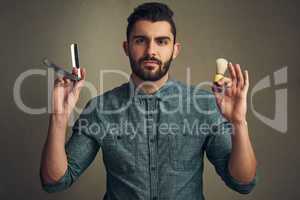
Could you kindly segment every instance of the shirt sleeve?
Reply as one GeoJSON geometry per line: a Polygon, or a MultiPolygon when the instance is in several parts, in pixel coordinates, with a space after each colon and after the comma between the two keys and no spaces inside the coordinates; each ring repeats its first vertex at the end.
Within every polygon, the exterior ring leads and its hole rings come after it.
{"type": "Polygon", "coordinates": [[[86,106],[84,110],[76,121],[72,129],[72,135],[66,144],[65,148],[67,156],[68,166],[64,176],[60,178],[60,180],[55,183],[47,184],[43,182],[42,177],[41,180],[42,188],[47,192],[51,193],[54,192],[58,192],[66,189],[70,187],[93,161],[99,150],[100,146],[99,142],[95,139],[94,134],[91,130],[91,125],[95,127],[99,123],[97,115],[98,115],[96,107],[91,107],[95,105],[89,102],[86,106]]]}
{"type": "Polygon", "coordinates": [[[211,98],[209,101],[210,108],[208,109],[212,112],[209,114],[210,126],[211,128],[206,140],[205,149],[207,157],[214,166],[217,173],[222,179],[228,187],[242,194],[247,194],[251,192],[255,186],[257,177],[255,177],[251,182],[247,183],[242,183],[237,180],[231,176],[228,168],[228,164],[231,152],[232,146],[231,139],[231,135],[233,131],[233,127],[231,123],[226,120],[220,113],[214,98],[211,98]]]}

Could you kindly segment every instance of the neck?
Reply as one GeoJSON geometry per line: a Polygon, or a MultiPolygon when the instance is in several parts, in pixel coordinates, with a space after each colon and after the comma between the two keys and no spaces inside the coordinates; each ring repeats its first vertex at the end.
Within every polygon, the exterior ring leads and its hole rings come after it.
{"type": "Polygon", "coordinates": [[[141,79],[133,73],[131,74],[131,78],[135,86],[140,90],[141,90],[147,94],[152,94],[159,90],[167,81],[169,77],[169,75],[168,73],[163,77],[160,79],[156,81],[145,81],[141,79]]]}

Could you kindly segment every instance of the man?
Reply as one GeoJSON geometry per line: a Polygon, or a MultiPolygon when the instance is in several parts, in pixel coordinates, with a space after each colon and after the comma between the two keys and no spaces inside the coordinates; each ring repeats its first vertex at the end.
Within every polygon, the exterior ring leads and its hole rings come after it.
{"type": "Polygon", "coordinates": [[[249,193],[255,185],[256,159],[250,142],[246,120],[246,98],[249,85],[248,71],[242,72],[239,65],[229,64],[230,78],[225,77],[214,85],[219,87],[226,85],[223,92],[216,91],[212,94],[204,90],[191,86],[187,86],[169,77],[169,69],[171,62],[179,54],[180,44],[176,42],[176,27],[172,18],[173,13],[166,5],[159,3],[146,3],[137,7],[128,18],[127,39],[123,45],[124,50],[130,61],[132,72],[129,82],[90,100],[85,109],[73,127],[71,137],[65,146],[67,121],[79,97],[80,90],[84,83],[85,70],[82,71],[82,80],[73,84],[67,79],[57,78],[53,92],[53,112],[51,116],[47,140],[44,148],[41,165],[41,177],[43,188],[49,192],[60,191],[67,188],[78,178],[94,159],[100,147],[103,153],[103,159],[107,173],[107,190],[103,199],[109,200],[116,199],[120,200],[149,199],[183,199],[187,200],[204,199],[202,191],[202,180],[204,152],[215,167],[216,171],[230,188],[244,194],[249,193]]]}

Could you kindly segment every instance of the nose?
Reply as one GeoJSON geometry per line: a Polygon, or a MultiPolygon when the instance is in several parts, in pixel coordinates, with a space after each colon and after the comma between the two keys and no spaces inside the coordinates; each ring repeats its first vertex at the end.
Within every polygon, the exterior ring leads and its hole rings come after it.
{"type": "Polygon", "coordinates": [[[156,56],[157,53],[155,43],[154,41],[149,41],[146,51],[147,55],[152,56],[150,57],[155,56],[156,56]]]}

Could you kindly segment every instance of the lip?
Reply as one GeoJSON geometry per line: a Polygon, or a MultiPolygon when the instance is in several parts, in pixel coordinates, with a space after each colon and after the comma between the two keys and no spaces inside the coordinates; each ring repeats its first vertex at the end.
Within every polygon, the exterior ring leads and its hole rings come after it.
{"type": "Polygon", "coordinates": [[[149,65],[146,65],[143,67],[147,70],[151,70],[151,71],[155,69],[157,67],[149,65]]]}
{"type": "Polygon", "coordinates": [[[142,61],[145,63],[151,63],[158,64],[158,62],[156,61],[142,61]]]}
{"type": "Polygon", "coordinates": [[[154,69],[157,65],[158,67],[158,62],[156,61],[145,61],[143,62],[145,67],[149,69],[154,69]]]}

